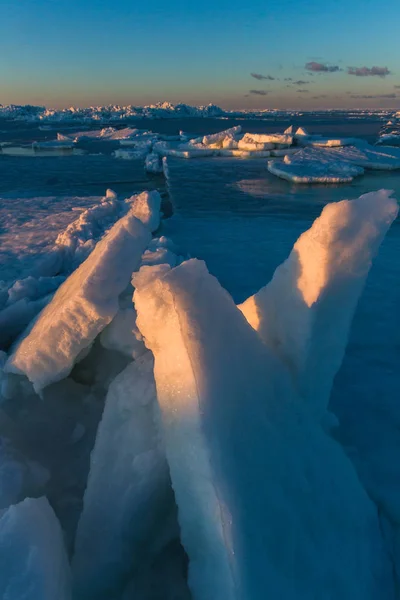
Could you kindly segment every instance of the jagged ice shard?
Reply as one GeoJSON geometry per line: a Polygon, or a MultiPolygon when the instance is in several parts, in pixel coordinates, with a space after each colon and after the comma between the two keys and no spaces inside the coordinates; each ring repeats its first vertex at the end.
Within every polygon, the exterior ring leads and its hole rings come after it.
{"type": "Polygon", "coordinates": [[[241,600],[336,598],[347,600],[393,597],[389,562],[383,549],[376,509],[362,487],[350,462],[339,445],[327,435],[297,393],[286,366],[248,323],[229,295],[208,272],[203,262],[191,259],[172,270],[146,267],[135,278],[135,304],[138,314],[138,326],[155,357],[155,376],[172,482],[177,502],[182,541],[189,556],[189,585],[195,600],[218,598],[241,600]]]}
{"type": "Polygon", "coordinates": [[[344,355],[351,321],[374,256],[388,229],[398,213],[398,206],[390,191],[382,190],[366,194],[352,201],[345,200],[327,205],[308,231],[302,234],[295,244],[289,258],[277,268],[271,282],[239,306],[248,321],[274,353],[278,355],[291,371],[296,388],[317,415],[322,415],[327,406],[334,377],[340,366],[344,355]]]}

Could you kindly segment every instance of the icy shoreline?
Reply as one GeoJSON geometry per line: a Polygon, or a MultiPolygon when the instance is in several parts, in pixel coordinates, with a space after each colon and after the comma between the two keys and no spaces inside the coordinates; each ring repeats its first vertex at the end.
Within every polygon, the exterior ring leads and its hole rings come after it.
{"type": "MultiPolygon", "coordinates": [[[[238,308],[201,261],[183,259],[171,240],[151,236],[160,226],[160,197],[146,192],[123,201],[110,192],[100,205],[83,213],[60,238],[67,277],[46,308],[2,357],[3,435],[9,441],[1,455],[0,473],[13,473],[0,525],[0,554],[5,551],[1,541],[23,526],[28,510],[39,511],[47,537],[33,528],[22,541],[22,548],[37,547],[37,562],[24,562],[24,553],[15,551],[11,571],[25,574],[19,581],[33,588],[28,600],[48,600],[70,597],[68,566],[51,509],[42,500],[20,503],[27,496],[47,495],[63,528],[72,562],[73,598],[120,600],[159,598],[263,598],[269,593],[287,599],[321,597],[330,589],[344,599],[394,597],[391,559],[399,566],[399,557],[385,536],[385,551],[376,507],[367,496],[342,448],[330,437],[334,419],[326,410],[331,384],[342,359],[351,319],[374,254],[397,212],[397,204],[385,190],[327,206],[309,231],[300,236],[289,259],[278,268],[272,282],[238,308]],[[34,439],[45,423],[42,441],[35,446],[22,439],[26,433],[34,439]],[[43,558],[52,547],[53,572],[43,569],[43,558]],[[328,331],[328,342],[320,338],[321,328],[328,331]],[[48,457],[49,444],[53,444],[53,455],[48,457]]],[[[0,591],[8,590],[11,600],[19,598],[7,575],[0,572],[0,591]]],[[[393,514],[384,513],[393,525],[393,514]]]]}

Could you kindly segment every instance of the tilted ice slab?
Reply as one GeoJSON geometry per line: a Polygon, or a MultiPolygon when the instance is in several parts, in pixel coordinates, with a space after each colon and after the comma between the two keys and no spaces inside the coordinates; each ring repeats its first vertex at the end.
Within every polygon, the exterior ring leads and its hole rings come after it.
{"type": "Polygon", "coordinates": [[[330,149],[332,156],[336,156],[339,160],[342,159],[368,169],[385,170],[389,170],[400,169],[400,157],[396,151],[392,152],[388,147],[384,149],[371,146],[367,144],[361,147],[350,146],[341,148],[330,149]]]}
{"type": "Polygon", "coordinates": [[[292,134],[286,133],[280,134],[276,133],[266,134],[260,134],[246,133],[242,139],[253,143],[286,145],[290,146],[292,144],[293,138],[292,134]]]}
{"type": "Polygon", "coordinates": [[[132,204],[131,213],[145,225],[151,232],[155,232],[158,228],[160,224],[161,197],[158,191],[155,190],[150,192],[145,191],[126,200],[127,205],[132,204]]]}
{"type": "Polygon", "coordinates": [[[289,258],[276,270],[272,281],[238,307],[273,353],[278,355],[291,372],[295,386],[316,416],[322,416],[327,407],[333,380],[342,362],[347,342],[351,321],[373,259],[387,231],[398,212],[397,203],[386,189],[366,194],[352,201],[345,200],[327,205],[308,231],[302,234],[295,244],[289,258]]]}
{"type": "Polygon", "coordinates": [[[102,332],[100,336],[100,343],[104,348],[117,351],[125,355],[135,359],[144,354],[146,350],[142,337],[137,327],[136,322],[137,315],[134,307],[129,307],[120,309],[111,322],[102,332]]]}
{"type": "MultiPolygon", "coordinates": [[[[61,380],[69,374],[79,353],[87,347],[112,319],[118,310],[118,296],[128,285],[131,273],[139,266],[142,254],[151,239],[150,231],[135,215],[140,216],[141,209],[133,204],[133,208],[126,216],[118,221],[98,244],[88,258],[60,287],[52,300],[41,313],[33,327],[26,337],[22,339],[6,365],[6,371],[26,375],[34,385],[35,390],[39,391],[51,383],[61,380]]],[[[148,217],[143,210],[144,221],[148,217]]]]}
{"type": "Polygon", "coordinates": [[[85,600],[107,600],[123,587],[127,576],[133,570],[140,571],[158,549],[157,538],[163,534],[163,525],[174,506],[173,496],[163,443],[156,426],[157,414],[156,390],[153,372],[153,356],[149,351],[126,367],[111,384],[91,457],[91,464],[88,482],[84,498],[84,505],[78,526],[73,563],[75,598],[85,600]]]}
{"type": "Polygon", "coordinates": [[[71,600],[70,571],[64,545],[62,530],[55,515],[46,498],[42,497],[38,499],[27,499],[22,502],[7,509],[0,517],[0,597],[4,600],[71,600]]]}
{"type": "Polygon", "coordinates": [[[290,155],[285,155],[284,161],[277,160],[268,162],[268,170],[279,177],[297,183],[327,183],[350,182],[355,176],[363,174],[363,169],[357,166],[339,158],[336,159],[325,150],[308,149],[302,150],[290,155]]]}
{"type": "Polygon", "coordinates": [[[141,271],[135,278],[135,305],[138,312],[138,325],[155,357],[155,377],[164,431],[167,457],[177,502],[182,541],[189,556],[189,583],[195,600],[207,600],[211,598],[263,600],[269,596],[286,600],[333,597],[343,599],[392,597],[390,569],[384,556],[376,509],[361,486],[352,466],[340,447],[324,433],[291,386],[289,373],[246,321],[230,296],[207,271],[203,262],[191,260],[164,274],[141,271]]]}
{"type": "Polygon", "coordinates": [[[202,142],[204,146],[208,146],[212,144],[221,143],[226,137],[230,137],[234,138],[238,134],[240,134],[242,129],[240,125],[214,134],[207,135],[202,138],[202,142]]]}

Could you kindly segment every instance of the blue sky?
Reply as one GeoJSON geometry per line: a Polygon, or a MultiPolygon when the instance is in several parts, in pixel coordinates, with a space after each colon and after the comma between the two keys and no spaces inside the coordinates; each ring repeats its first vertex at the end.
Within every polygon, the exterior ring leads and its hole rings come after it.
{"type": "Polygon", "coordinates": [[[398,35],[400,0],[254,0],[203,0],[197,3],[178,0],[140,2],[133,0],[0,0],[0,103],[28,103],[59,107],[74,105],[127,104],[141,105],[164,100],[194,104],[216,103],[226,108],[400,107],[400,73],[400,49],[398,35]],[[373,66],[381,67],[381,76],[373,74],[373,66]],[[348,74],[348,67],[356,67],[355,75],[348,74]],[[251,73],[273,79],[252,78],[251,73]]]}

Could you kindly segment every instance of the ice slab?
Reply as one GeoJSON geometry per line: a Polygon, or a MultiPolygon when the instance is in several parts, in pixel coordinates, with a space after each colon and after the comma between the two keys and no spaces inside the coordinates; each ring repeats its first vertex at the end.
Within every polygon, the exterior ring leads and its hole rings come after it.
{"type": "Polygon", "coordinates": [[[300,138],[299,140],[301,145],[315,147],[340,147],[344,146],[355,145],[359,143],[363,144],[362,140],[355,138],[329,138],[317,136],[308,136],[303,138],[305,139],[300,138]]]}
{"type": "Polygon", "coordinates": [[[155,232],[158,228],[160,224],[160,219],[161,197],[158,191],[156,190],[150,192],[145,191],[126,200],[127,203],[131,205],[132,214],[144,224],[151,232],[155,232]]]}
{"type": "Polygon", "coordinates": [[[271,152],[266,150],[254,150],[250,151],[242,149],[222,149],[218,151],[218,156],[229,157],[253,158],[266,158],[270,156],[271,152]]]}
{"type": "Polygon", "coordinates": [[[321,417],[327,408],[333,380],[342,362],[353,315],[374,257],[388,229],[398,213],[397,203],[386,189],[366,194],[352,201],[345,200],[327,205],[308,231],[302,234],[295,244],[289,257],[276,271],[270,283],[239,306],[248,321],[272,351],[279,356],[291,371],[296,388],[315,414],[321,417]]]}
{"type": "MultiPolygon", "coordinates": [[[[26,375],[34,385],[35,390],[39,391],[51,383],[58,381],[68,375],[78,354],[87,347],[112,319],[118,311],[118,297],[128,284],[132,272],[139,266],[142,254],[151,239],[150,231],[135,215],[135,202],[133,208],[127,215],[118,221],[98,244],[88,258],[60,287],[51,301],[42,312],[27,336],[21,340],[6,365],[6,371],[26,375]]],[[[144,221],[148,214],[143,209],[144,221]]],[[[136,208],[142,208],[140,203],[136,208]]]]}
{"type": "Polygon", "coordinates": [[[396,150],[392,151],[387,148],[384,149],[371,146],[367,144],[361,147],[350,146],[341,148],[331,149],[330,151],[332,155],[368,169],[385,170],[391,170],[400,169],[400,157],[396,150]]]}
{"type": "Polygon", "coordinates": [[[147,172],[156,173],[163,173],[162,161],[160,156],[156,153],[152,152],[146,156],[145,163],[145,169],[147,172]]]}
{"type": "Polygon", "coordinates": [[[61,141],[70,140],[77,142],[85,140],[91,141],[95,140],[108,141],[115,141],[127,139],[136,136],[139,130],[130,128],[116,129],[112,127],[108,127],[98,130],[92,130],[80,131],[66,134],[57,134],[57,139],[61,141]]]}
{"type": "Polygon", "coordinates": [[[162,534],[163,524],[174,507],[173,496],[163,443],[158,431],[156,390],[153,372],[153,356],[148,352],[127,366],[111,384],[91,457],[91,464],[88,482],[84,498],[84,507],[78,526],[73,564],[75,598],[85,600],[107,600],[122,588],[129,573],[134,569],[139,572],[151,559],[157,538],[162,534]]]}
{"type": "Polygon", "coordinates": [[[135,309],[133,307],[121,308],[109,325],[107,325],[100,335],[100,342],[103,347],[109,350],[115,350],[132,358],[136,359],[146,352],[142,336],[137,328],[136,321],[137,315],[135,309]]]}
{"type": "Polygon", "coordinates": [[[71,600],[70,572],[63,539],[61,528],[55,515],[46,498],[42,497],[38,499],[27,499],[19,504],[10,507],[0,516],[0,597],[4,600],[71,600]]]}
{"type": "Polygon", "coordinates": [[[248,140],[249,142],[267,144],[291,145],[293,140],[293,135],[285,133],[281,134],[276,133],[264,134],[246,133],[242,139],[243,140],[248,140]]]}
{"type": "Polygon", "coordinates": [[[239,125],[217,133],[204,136],[202,139],[203,146],[208,146],[212,144],[221,143],[227,137],[232,138],[236,135],[241,133],[242,129],[240,125],[239,125]]]}
{"type": "MultiPolygon", "coordinates": [[[[361,174],[360,170],[355,174],[354,170],[351,165],[342,161],[337,161],[335,165],[332,161],[323,161],[320,157],[316,158],[302,155],[296,161],[286,162],[279,160],[272,160],[268,162],[268,171],[273,174],[283,179],[296,183],[340,183],[351,182],[356,174],[361,174]]],[[[297,158],[299,153],[293,154],[293,159],[297,158]]]]}
{"type": "Polygon", "coordinates": [[[228,294],[200,261],[191,260],[170,271],[141,270],[135,278],[135,305],[138,312],[138,326],[155,356],[155,376],[171,476],[177,502],[182,541],[189,556],[189,586],[197,600],[250,598],[256,600],[271,597],[291,600],[295,598],[379,598],[384,590],[392,598],[390,566],[384,554],[376,509],[361,486],[350,462],[338,445],[325,434],[292,389],[288,372],[248,324],[228,294]]]}

